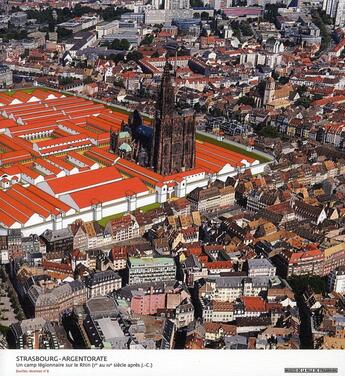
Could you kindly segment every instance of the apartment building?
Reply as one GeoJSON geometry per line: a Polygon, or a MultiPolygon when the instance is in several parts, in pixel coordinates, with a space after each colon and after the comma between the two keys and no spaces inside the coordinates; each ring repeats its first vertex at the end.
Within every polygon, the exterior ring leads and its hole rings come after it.
{"type": "Polygon", "coordinates": [[[275,276],[276,272],[276,269],[268,259],[252,259],[248,260],[248,275],[249,277],[253,277],[264,276],[271,277],[275,276]]]}
{"type": "Polygon", "coordinates": [[[206,278],[205,283],[199,290],[199,296],[202,298],[206,298],[210,300],[215,300],[223,302],[232,302],[241,297],[242,296],[257,296],[263,292],[267,291],[270,286],[270,277],[254,277],[252,278],[244,276],[216,276],[206,278]]]}
{"type": "Polygon", "coordinates": [[[87,289],[83,282],[77,280],[70,282],[64,283],[50,290],[46,291],[41,287],[36,285],[31,286],[28,292],[28,299],[33,311],[35,317],[41,317],[46,320],[55,321],[59,321],[64,313],[72,310],[75,305],[80,305],[85,303],[87,299],[87,289]]]}
{"type": "Polygon", "coordinates": [[[169,280],[174,280],[176,273],[176,266],[173,258],[165,257],[143,257],[139,258],[133,257],[129,257],[128,265],[127,265],[129,285],[137,283],[153,282],[157,282],[169,280]]]}
{"type": "Polygon", "coordinates": [[[294,275],[317,275],[321,276],[324,272],[324,255],[322,251],[316,249],[314,250],[305,251],[297,252],[293,252],[289,250],[284,250],[279,253],[274,259],[278,269],[283,277],[290,277],[294,275]]]}
{"type": "Polygon", "coordinates": [[[109,221],[105,229],[105,234],[111,234],[112,238],[117,242],[124,241],[135,238],[135,237],[139,237],[139,225],[134,216],[129,214],[116,219],[109,221]]]}
{"type": "Polygon", "coordinates": [[[235,201],[235,189],[231,186],[225,186],[223,182],[217,181],[211,186],[205,187],[201,188],[201,187],[196,188],[188,194],[187,198],[190,202],[192,211],[198,211],[201,213],[209,212],[213,212],[218,210],[222,208],[225,208],[233,206],[235,201]]]}
{"type": "Polygon", "coordinates": [[[90,275],[86,280],[86,285],[88,289],[88,298],[92,298],[98,296],[104,296],[112,292],[121,288],[122,284],[122,280],[118,273],[112,270],[107,270],[105,271],[97,272],[90,275]]]}
{"type": "Polygon", "coordinates": [[[345,266],[340,266],[331,272],[328,277],[328,290],[331,291],[335,291],[336,293],[345,294],[345,266]]]}

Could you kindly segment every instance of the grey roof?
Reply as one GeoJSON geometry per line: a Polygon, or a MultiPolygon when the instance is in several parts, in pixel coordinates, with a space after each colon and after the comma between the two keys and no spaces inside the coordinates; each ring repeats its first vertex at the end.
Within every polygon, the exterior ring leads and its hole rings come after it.
{"type": "Polygon", "coordinates": [[[106,318],[102,318],[97,320],[97,324],[98,324],[104,336],[105,341],[107,341],[112,342],[110,341],[116,338],[125,337],[125,335],[119,324],[117,320],[112,320],[111,318],[107,317],[106,318]]]}
{"type": "MultiPolygon", "coordinates": [[[[65,283],[59,286],[54,288],[48,292],[44,293],[41,293],[37,296],[36,303],[37,306],[41,306],[57,304],[60,301],[64,299],[69,295],[77,291],[82,290],[85,286],[82,281],[77,280],[73,280],[75,281],[65,283]]],[[[33,288],[38,286],[32,286],[30,290],[33,288]]],[[[43,291],[41,288],[41,292],[43,291]]]]}
{"type": "Polygon", "coordinates": [[[109,281],[116,280],[121,278],[118,273],[112,270],[108,270],[104,271],[98,272],[92,274],[88,277],[86,281],[86,286],[91,287],[104,282],[109,281]]]}
{"type": "Polygon", "coordinates": [[[191,255],[187,257],[187,259],[183,262],[183,266],[188,269],[191,268],[196,268],[200,269],[201,268],[201,264],[200,262],[194,254],[191,254],[191,255]]]}
{"type": "Polygon", "coordinates": [[[118,313],[118,309],[114,300],[114,299],[108,296],[99,296],[90,299],[86,302],[85,307],[86,305],[86,310],[89,314],[91,316],[94,318],[107,317],[116,316],[118,313]]]}
{"type": "Polygon", "coordinates": [[[260,258],[262,259],[252,259],[248,260],[248,265],[249,269],[262,268],[272,268],[273,266],[269,260],[265,258],[260,258]]]}
{"type": "Polygon", "coordinates": [[[1,64],[0,65],[0,73],[4,73],[10,71],[10,68],[8,66],[1,64]]]}
{"type": "Polygon", "coordinates": [[[18,338],[29,332],[38,331],[39,331],[43,330],[52,334],[56,333],[55,329],[50,321],[48,321],[41,317],[36,317],[38,318],[33,318],[24,320],[20,322],[15,323],[11,325],[12,330],[14,331],[17,338],[18,338]]]}
{"type": "Polygon", "coordinates": [[[254,287],[269,287],[270,279],[271,278],[264,276],[254,277],[248,278],[250,277],[240,276],[224,276],[220,277],[211,277],[207,278],[208,282],[213,280],[216,284],[218,289],[219,288],[232,288],[241,287],[244,282],[248,282],[246,283],[252,282],[254,287]]]}
{"type": "Polygon", "coordinates": [[[43,292],[43,290],[40,286],[34,285],[33,285],[29,288],[28,292],[28,296],[35,305],[39,297],[43,292]]]}
{"type": "Polygon", "coordinates": [[[24,320],[21,323],[21,328],[24,333],[28,331],[34,331],[39,330],[43,328],[47,322],[44,318],[40,317],[38,317],[36,318],[24,320]]]}
{"type": "Polygon", "coordinates": [[[69,228],[63,228],[65,229],[55,230],[46,230],[42,233],[41,237],[49,242],[53,242],[59,240],[70,238],[73,238],[73,235],[69,228]]]}
{"type": "Polygon", "coordinates": [[[235,348],[240,347],[242,348],[247,347],[247,339],[245,336],[239,335],[235,335],[231,336],[225,336],[224,339],[225,347],[228,348],[235,348]]]}

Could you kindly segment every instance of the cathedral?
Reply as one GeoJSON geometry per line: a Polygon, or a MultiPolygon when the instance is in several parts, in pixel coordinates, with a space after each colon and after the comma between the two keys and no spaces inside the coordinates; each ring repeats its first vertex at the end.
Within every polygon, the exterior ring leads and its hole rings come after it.
{"type": "Polygon", "coordinates": [[[193,168],[195,164],[195,116],[194,112],[189,110],[177,111],[175,107],[175,99],[169,68],[168,62],[164,68],[159,95],[158,96],[153,135],[153,151],[151,157],[151,166],[157,172],[163,175],[167,175],[193,168]]]}
{"type": "Polygon", "coordinates": [[[162,175],[168,175],[191,169],[195,166],[195,113],[191,110],[177,110],[175,104],[175,96],[168,61],[164,68],[157,100],[156,110],[153,128],[144,125],[140,115],[136,110],[132,115],[129,120],[127,125],[123,124],[120,132],[111,131],[110,138],[110,147],[113,152],[123,158],[134,160],[140,165],[149,168],[162,175]]]}

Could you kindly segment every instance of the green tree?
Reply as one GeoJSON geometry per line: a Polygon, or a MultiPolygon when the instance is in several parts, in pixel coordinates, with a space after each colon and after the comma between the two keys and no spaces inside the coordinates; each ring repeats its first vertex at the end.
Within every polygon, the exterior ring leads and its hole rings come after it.
{"type": "Polygon", "coordinates": [[[201,110],[201,106],[199,102],[198,102],[194,105],[194,109],[196,112],[200,112],[201,110]]]}
{"type": "Polygon", "coordinates": [[[233,31],[235,37],[239,39],[241,38],[241,33],[240,29],[239,22],[235,20],[232,20],[230,23],[230,25],[233,31]]]}
{"type": "Polygon", "coordinates": [[[25,318],[24,313],[23,315],[23,311],[22,313],[21,311],[17,313],[16,316],[17,320],[20,321],[24,320],[25,318]]]}
{"type": "Polygon", "coordinates": [[[279,78],[278,72],[277,74],[274,70],[272,73],[272,77],[276,82],[279,78]]]}
{"type": "Polygon", "coordinates": [[[285,76],[281,76],[280,78],[279,76],[279,83],[284,85],[285,84],[289,82],[289,77],[285,76]]]}
{"type": "Polygon", "coordinates": [[[208,35],[206,29],[203,28],[201,31],[200,36],[204,37],[208,37],[206,36],[208,35]]]}
{"type": "Polygon", "coordinates": [[[325,294],[327,290],[327,277],[321,277],[313,275],[306,275],[302,276],[293,276],[288,279],[288,282],[292,288],[296,295],[299,295],[305,291],[305,290],[308,286],[312,288],[315,293],[321,294],[325,294]]]}
{"type": "Polygon", "coordinates": [[[311,99],[305,96],[301,96],[300,98],[295,101],[295,105],[300,106],[304,106],[302,107],[308,108],[310,106],[311,100],[311,99]]]}
{"type": "Polygon", "coordinates": [[[152,34],[149,34],[145,35],[145,36],[141,42],[141,45],[151,45],[153,43],[154,37],[152,34]]]}
{"type": "Polygon", "coordinates": [[[253,97],[246,96],[242,96],[242,98],[241,96],[237,102],[237,104],[242,104],[249,105],[253,107],[256,107],[255,101],[253,97]]]}
{"type": "Polygon", "coordinates": [[[59,27],[57,30],[58,38],[59,41],[62,41],[67,39],[73,35],[72,31],[64,28],[63,27],[59,27]]]}
{"type": "Polygon", "coordinates": [[[274,127],[270,126],[266,126],[257,133],[262,136],[271,138],[275,138],[279,137],[278,131],[274,127]]]}
{"type": "Polygon", "coordinates": [[[158,58],[160,56],[158,50],[157,50],[150,56],[153,58],[158,58]]]}
{"type": "Polygon", "coordinates": [[[73,14],[71,10],[68,8],[66,7],[62,9],[55,9],[57,16],[57,21],[56,19],[57,24],[68,21],[69,20],[73,18],[73,14]]]}
{"type": "Polygon", "coordinates": [[[300,85],[297,89],[297,93],[301,96],[306,93],[308,89],[307,86],[303,85],[301,87],[300,85]]]}
{"type": "Polygon", "coordinates": [[[199,7],[204,7],[204,4],[202,0],[190,0],[190,5],[192,8],[199,7]]]}
{"type": "Polygon", "coordinates": [[[200,16],[202,20],[208,20],[209,19],[209,15],[208,12],[203,11],[201,14],[201,16],[200,16]]]}
{"type": "Polygon", "coordinates": [[[128,50],[130,46],[130,44],[127,39],[115,39],[110,43],[110,47],[111,49],[120,50],[128,50]]]}
{"type": "Polygon", "coordinates": [[[110,54],[107,58],[108,60],[112,60],[113,61],[117,64],[119,62],[124,60],[125,55],[120,53],[118,54],[110,54]]]}
{"type": "Polygon", "coordinates": [[[323,95],[321,94],[316,93],[318,94],[314,94],[312,99],[313,101],[322,99],[323,97],[323,95]]]}
{"type": "Polygon", "coordinates": [[[215,107],[211,109],[210,112],[213,115],[211,116],[219,117],[223,115],[223,111],[219,108],[217,107],[215,107]]]}
{"type": "Polygon", "coordinates": [[[239,26],[240,28],[240,30],[243,36],[252,36],[253,34],[252,28],[251,27],[248,21],[242,21],[239,26]]]}
{"type": "Polygon", "coordinates": [[[19,29],[14,26],[15,25],[9,24],[8,28],[6,29],[1,29],[0,32],[0,38],[4,39],[2,40],[6,42],[7,42],[10,40],[21,40],[26,38],[27,36],[27,31],[23,29],[19,29]]]}
{"type": "Polygon", "coordinates": [[[333,20],[331,16],[327,14],[326,13],[324,10],[319,10],[318,12],[324,24],[329,25],[333,25],[333,20]]]}
{"type": "Polygon", "coordinates": [[[75,80],[71,77],[59,77],[58,79],[59,85],[68,85],[73,83],[74,81],[75,80]]]}
{"type": "Polygon", "coordinates": [[[126,57],[127,60],[129,61],[133,60],[131,61],[135,61],[137,62],[143,58],[143,57],[142,53],[136,50],[135,51],[129,52],[126,57]]]}
{"type": "Polygon", "coordinates": [[[133,12],[133,10],[128,9],[124,7],[117,7],[111,6],[100,10],[99,14],[104,20],[109,21],[120,19],[122,14],[130,12],[133,12]]]}
{"type": "Polygon", "coordinates": [[[314,9],[311,12],[312,19],[314,23],[317,27],[319,27],[322,38],[319,52],[321,52],[328,48],[329,45],[331,41],[331,37],[329,32],[320,14],[320,10],[314,9]]]}
{"type": "Polygon", "coordinates": [[[92,78],[89,76],[87,76],[83,81],[84,84],[89,84],[93,82],[92,78]]]}
{"type": "Polygon", "coordinates": [[[9,327],[5,326],[0,324],[0,333],[1,333],[6,336],[9,331],[9,327]]]}
{"type": "Polygon", "coordinates": [[[280,3],[276,3],[278,4],[266,4],[265,6],[264,19],[267,21],[275,24],[278,14],[278,9],[281,8],[285,8],[286,6],[287,5],[280,3]]]}
{"type": "Polygon", "coordinates": [[[93,9],[87,6],[84,6],[79,3],[77,3],[74,8],[73,11],[73,15],[77,17],[79,17],[83,15],[88,13],[93,12],[93,9]]]}

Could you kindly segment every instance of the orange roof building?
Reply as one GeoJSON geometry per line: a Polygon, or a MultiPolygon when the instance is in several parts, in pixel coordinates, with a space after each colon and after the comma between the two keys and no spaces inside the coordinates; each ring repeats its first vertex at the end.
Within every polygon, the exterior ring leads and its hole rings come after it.
{"type": "MultiPolygon", "coordinates": [[[[46,229],[58,229],[66,227],[78,218],[86,222],[97,220],[109,215],[131,212],[141,207],[156,203],[163,203],[172,198],[182,199],[195,187],[207,186],[210,176],[224,180],[229,176],[236,174],[238,170],[257,167],[260,163],[253,158],[206,141],[196,143],[196,163],[194,168],[167,176],[161,175],[130,160],[121,157],[109,151],[110,131],[120,131],[129,118],[129,113],[108,109],[104,105],[76,96],[68,96],[53,90],[45,90],[36,88],[31,91],[0,92],[0,149],[1,187],[0,225],[10,228],[19,228],[25,235],[42,232],[46,229]]],[[[160,73],[165,63],[165,58],[143,58],[140,64],[155,73],[160,73]]],[[[213,271],[230,270],[232,266],[231,262],[221,261],[210,262],[207,257],[203,260],[213,271]]],[[[189,56],[179,56],[176,62],[179,72],[188,72],[189,56]]],[[[198,82],[204,79],[201,75],[191,74],[187,80],[198,82]]],[[[189,205],[182,207],[175,207],[174,211],[189,211],[189,205]]],[[[129,80],[136,75],[132,72],[127,72],[126,76],[129,80]]],[[[185,230],[185,236],[193,237],[193,233],[185,230]]],[[[153,120],[145,118],[144,123],[150,125],[153,120]]]]}

